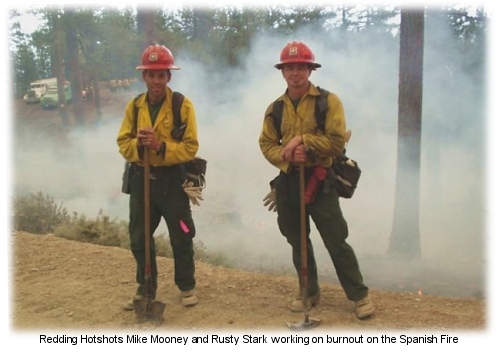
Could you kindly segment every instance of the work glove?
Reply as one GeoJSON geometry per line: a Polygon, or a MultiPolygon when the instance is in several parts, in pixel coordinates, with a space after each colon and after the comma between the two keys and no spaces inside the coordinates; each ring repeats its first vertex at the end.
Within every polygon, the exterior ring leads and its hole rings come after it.
{"type": "Polygon", "coordinates": [[[275,188],[271,188],[271,191],[265,196],[263,200],[264,202],[264,204],[263,204],[265,207],[268,206],[268,211],[277,212],[276,195],[276,190],[275,188]]]}
{"type": "Polygon", "coordinates": [[[200,201],[204,200],[203,199],[202,194],[202,187],[199,186],[195,186],[195,183],[191,181],[185,180],[182,186],[190,201],[193,205],[201,206],[200,205],[200,201]]]}

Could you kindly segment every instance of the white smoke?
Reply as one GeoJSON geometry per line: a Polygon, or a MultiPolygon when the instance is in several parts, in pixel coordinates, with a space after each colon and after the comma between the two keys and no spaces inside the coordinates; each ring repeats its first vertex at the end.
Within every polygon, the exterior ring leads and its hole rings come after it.
{"type": "MultiPolygon", "coordinates": [[[[342,200],[341,205],[350,229],[349,243],[354,247],[369,285],[375,273],[370,269],[373,258],[383,258],[387,249],[392,226],[396,169],[399,45],[396,40],[353,36],[346,42],[338,34],[324,35],[303,29],[292,36],[255,38],[242,69],[213,72],[183,53],[175,53],[176,63],[183,69],[173,73],[172,88],[183,93],[193,101],[197,116],[200,145],[198,155],[208,160],[207,185],[202,206],[193,208],[197,237],[209,250],[226,253],[238,266],[272,272],[291,271],[291,249],[277,229],[276,215],[262,206],[262,199],[269,190],[269,182],[278,172],[263,157],[257,144],[266,107],[286,89],[280,72],[273,67],[283,46],[290,40],[298,39],[306,42],[315,50],[316,60],[324,66],[310,75],[313,83],[338,94],[343,102],[348,126],[353,132],[347,154],[358,162],[363,172],[357,192],[351,200],[342,200]]],[[[480,287],[485,269],[485,220],[486,216],[485,183],[485,108],[472,94],[478,90],[473,81],[432,42],[449,33],[436,31],[426,34],[425,51],[420,225],[422,253],[427,268],[442,269],[463,280],[475,279],[480,287]]],[[[13,185],[17,193],[42,191],[61,201],[68,210],[94,217],[101,210],[112,217],[128,220],[128,197],[120,193],[123,158],[119,155],[116,139],[124,108],[120,111],[106,116],[98,126],[72,130],[65,140],[57,135],[46,137],[33,132],[14,133],[14,142],[25,142],[28,138],[31,144],[16,144],[13,156],[13,185]]],[[[333,267],[319,236],[314,228],[312,234],[319,269],[334,276],[333,267]]],[[[163,221],[156,233],[167,232],[163,221]]]]}

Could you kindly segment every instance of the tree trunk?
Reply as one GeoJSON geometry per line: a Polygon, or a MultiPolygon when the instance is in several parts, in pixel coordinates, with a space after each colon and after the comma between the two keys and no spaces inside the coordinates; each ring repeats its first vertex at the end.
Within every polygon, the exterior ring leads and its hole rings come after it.
{"type": "Polygon", "coordinates": [[[54,73],[57,78],[58,94],[58,111],[62,119],[64,127],[68,127],[69,121],[68,122],[66,99],[64,88],[65,80],[64,66],[63,62],[64,54],[64,40],[63,25],[62,21],[59,17],[60,14],[58,10],[52,10],[51,13],[53,25],[55,30],[53,46],[54,59],[55,59],[53,67],[54,73]]]}
{"type": "Polygon", "coordinates": [[[69,66],[71,75],[70,79],[71,83],[73,111],[75,116],[75,120],[78,125],[83,125],[84,123],[85,109],[83,103],[82,91],[83,87],[81,81],[81,73],[79,60],[78,41],[73,25],[75,21],[75,10],[69,6],[64,8],[64,14],[66,22],[66,44],[68,52],[69,62],[69,66]]]}
{"type": "Polygon", "coordinates": [[[89,99],[94,101],[94,105],[96,113],[96,119],[99,123],[102,119],[102,111],[101,96],[100,91],[99,80],[95,77],[94,76],[91,80],[91,86],[90,86],[88,95],[90,95],[89,99]]]}
{"type": "Polygon", "coordinates": [[[91,40],[88,48],[88,52],[86,52],[86,60],[89,65],[89,82],[86,87],[87,101],[94,103],[96,118],[97,123],[102,120],[102,111],[100,91],[99,81],[99,77],[97,68],[99,64],[94,61],[96,45],[97,39],[91,40]]]}
{"type": "Polygon", "coordinates": [[[402,9],[401,16],[400,51],[399,93],[398,104],[398,148],[396,182],[394,215],[393,224],[388,253],[410,259],[416,259],[421,257],[419,218],[421,146],[422,110],[423,54],[424,19],[424,9],[402,9]]]}
{"type": "Polygon", "coordinates": [[[151,6],[147,7],[137,6],[137,22],[138,34],[143,36],[143,47],[144,49],[153,44],[157,44],[158,42],[155,23],[155,18],[158,10],[155,6],[151,7],[151,6]]]}

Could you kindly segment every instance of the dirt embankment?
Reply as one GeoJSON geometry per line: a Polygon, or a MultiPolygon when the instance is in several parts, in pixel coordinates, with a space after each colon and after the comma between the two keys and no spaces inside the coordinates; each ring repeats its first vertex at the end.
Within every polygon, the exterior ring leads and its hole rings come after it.
{"type": "MultiPolygon", "coordinates": [[[[49,235],[35,235],[19,232],[12,235],[12,325],[16,330],[41,329],[91,329],[128,330],[148,328],[153,325],[137,323],[134,312],[124,312],[121,307],[135,292],[135,271],[133,258],[128,250],[112,247],[106,247],[66,240],[49,235]]],[[[173,281],[173,263],[171,259],[159,258],[159,283],[158,298],[166,303],[165,321],[157,328],[183,331],[218,330],[287,330],[287,322],[303,322],[304,314],[292,314],[287,308],[297,290],[296,278],[291,276],[279,276],[222,268],[200,262],[196,263],[197,287],[200,303],[192,308],[185,308],[180,305],[179,293],[173,281]]],[[[438,297],[405,292],[392,292],[372,289],[371,294],[376,306],[376,314],[369,319],[360,322],[354,315],[353,303],[347,300],[341,288],[332,284],[322,283],[322,296],[320,304],[311,311],[310,316],[323,320],[317,330],[400,330],[404,329],[421,330],[486,330],[485,316],[486,306],[482,299],[438,297]]]]}

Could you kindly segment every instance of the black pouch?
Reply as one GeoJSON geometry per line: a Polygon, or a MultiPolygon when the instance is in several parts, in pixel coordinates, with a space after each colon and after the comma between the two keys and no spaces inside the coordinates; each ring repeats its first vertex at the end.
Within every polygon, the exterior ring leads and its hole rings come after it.
{"type": "Polygon", "coordinates": [[[336,157],[334,161],[333,168],[334,173],[336,181],[336,189],[339,196],[348,199],[352,197],[357,187],[360,178],[361,172],[357,162],[349,158],[343,153],[336,157]]]}
{"type": "Polygon", "coordinates": [[[125,162],[124,173],[123,171],[122,180],[122,190],[121,188],[122,193],[129,194],[130,194],[130,179],[132,172],[132,166],[130,162],[125,162]]]}
{"type": "Polygon", "coordinates": [[[193,182],[193,186],[205,188],[206,182],[205,176],[207,167],[207,161],[199,157],[195,157],[193,160],[184,164],[186,175],[188,182],[193,182]]]}
{"type": "Polygon", "coordinates": [[[196,175],[204,175],[206,174],[207,162],[206,160],[199,157],[195,157],[193,160],[185,164],[187,174],[188,173],[190,173],[196,175]]]}
{"type": "Polygon", "coordinates": [[[270,188],[271,189],[275,189],[279,178],[279,175],[276,176],[276,177],[269,182],[270,188]]]}
{"type": "Polygon", "coordinates": [[[187,126],[185,124],[178,127],[174,127],[171,132],[171,136],[176,140],[179,141],[181,141],[187,126]]]}

